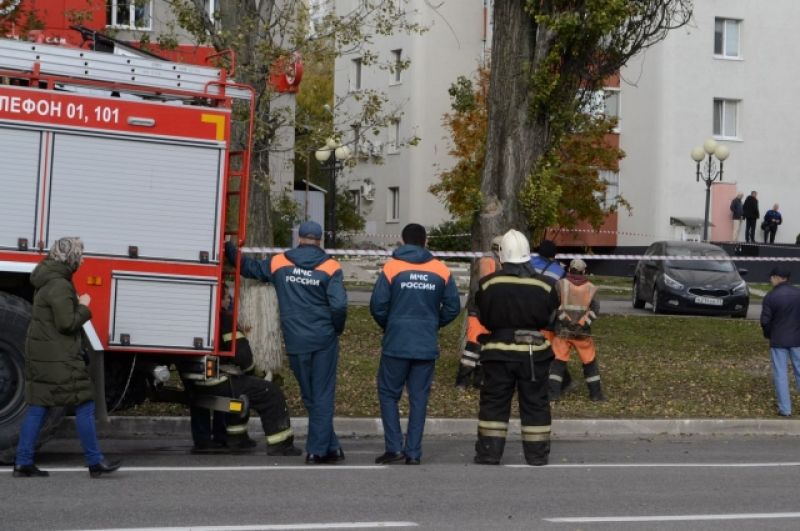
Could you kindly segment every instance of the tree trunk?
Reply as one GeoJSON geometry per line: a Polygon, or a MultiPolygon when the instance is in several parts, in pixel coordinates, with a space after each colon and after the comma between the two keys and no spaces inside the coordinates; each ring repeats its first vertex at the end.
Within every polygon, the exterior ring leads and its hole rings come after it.
{"type": "Polygon", "coordinates": [[[492,69],[489,92],[488,137],[481,183],[483,204],[478,223],[479,240],[482,251],[488,249],[492,238],[513,228],[527,233],[527,223],[516,196],[532,172],[537,159],[544,153],[547,143],[547,128],[545,122],[531,117],[531,74],[546,54],[550,37],[546,31],[540,31],[532,17],[525,9],[526,0],[497,0],[494,4],[494,29],[491,60],[492,69]]]}

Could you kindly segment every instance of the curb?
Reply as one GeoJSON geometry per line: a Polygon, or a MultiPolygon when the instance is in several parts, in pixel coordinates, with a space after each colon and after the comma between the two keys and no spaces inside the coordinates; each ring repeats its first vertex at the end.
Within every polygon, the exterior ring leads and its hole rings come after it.
{"type": "MultiPolygon", "coordinates": [[[[800,436],[800,421],[788,419],[676,419],[670,420],[648,419],[565,419],[552,421],[553,439],[606,438],[634,438],[664,436],[800,436]]],[[[99,437],[110,439],[128,439],[162,437],[186,438],[190,436],[189,417],[112,417],[108,423],[97,423],[99,437]]],[[[381,437],[383,432],[380,418],[360,418],[338,417],[333,420],[338,436],[355,438],[362,437],[381,437]]],[[[425,428],[425,435],[448,436],[474,436],[477,432],[477,419],[427,418],[425,428]]],[[[56,438],[75,438],[74,417],[68,417],[55,434],[56,438]]],[[[308,419],[304,417],[292,418],[292,426],[296,435],[303,437],[307,434],[308,419]]],[[[249,423],[250,433],[259,433],[261,429],[259,418],[251,418],[249,423]]],[[[519,419],[510,421],[510,432],[520,433],[519,419]]]]}

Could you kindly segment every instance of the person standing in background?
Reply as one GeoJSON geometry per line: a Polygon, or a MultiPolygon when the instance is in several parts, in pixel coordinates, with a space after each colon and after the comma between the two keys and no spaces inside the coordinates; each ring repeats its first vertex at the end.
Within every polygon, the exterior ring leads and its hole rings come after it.
{"type": "Polygon", "coordinates": [[[550,450],[551,412],[548,397],[548,376],[553,355],[550,343],[541,332],[550,324],[559,305],[557,290],[543,275],[536,273],[530,263],[530,249],[528,239],[519,231],[509,230],[503,237],[500,251],[503,268],[482,279],[476,298],[481,321],[491,333],[481,350],[481,362],[484,373],[484,382],[480,394],[478,433],[474,462],[483,465],[497,465],[501,462],[507,438],[512,401],[515,391],[518,397],[524,458],[530,466],[542,466],[548,463],[550,450]]]}
{"type": "Polygon", "coordinates": [[[225,248],[226,259],[233,264],[239,258],[242,276],[274,284],[279,304],[281,327],[291,368],[298,382],[303,402],[308,412],[308,433],[306,441],[306,463],[312,465],[337,463],[344,460],[345,456],[335,432],[333,423],[335,406],[336,373],[339,356],[339,337],[344,330],[347,314],[347,296],[344,286],[341,266],[320,247],[322,227],[314,221],[304,221],[298,228],[298,247],[283,253],[277,254],[264,260],[258,260],[241,255],[232,242],[227,242],[225,248]]]}
{"type": "Polygon", "coordinates": [[[784,266],[777,266],[770,272],[770,282],[773,288],[763,299],[760,321],[764,337],[769,338],[773,379],[779,415],[785,417],[791,416],[792,408],[788,377],[787,364],[790,360],[794,370],[796,386],[800,391],[800,288],[789,283],[790,271],[784,266]]]}
{"type": "Polygon", "coordinates": [[[738,241],[742,220],[744,216],[742,199],[744,194],[740,192],[736,196],[731,202],[730,207],[733,223],[733,227],[731,241],[738,241]]]}
{"type": "Polygon", "coordinates": [[[460,312],[460,298],[454,277],[444,263],[438,260],[426,249],[426,232],[423,226],[413,223],[403,228],[402,235],[403,245],[396,249],[381,271],[373,290],[370,302],[370,313],[384,332],[377,383],[385,443],[385,452],[374,460],[378,464],[387,464],[405,459],[405,465],[420,465],[422,451],[421,446],[429,396],[434,374],[436,360],[439,356],[438,331],[456,318],[460,312]],[[408,392],[409,414],[407,436],[403,442],[398,404],[405,386],[408,392]]]}
{"type": "Polygon", "coordinates": [[[745,241],[748,243],[755,243],[755,231],[757,222],[760,216],[756,191],[752,191],[750,195],[745,200],[743,204],[743,216],[746,222],[745,235],[745,241]]]}

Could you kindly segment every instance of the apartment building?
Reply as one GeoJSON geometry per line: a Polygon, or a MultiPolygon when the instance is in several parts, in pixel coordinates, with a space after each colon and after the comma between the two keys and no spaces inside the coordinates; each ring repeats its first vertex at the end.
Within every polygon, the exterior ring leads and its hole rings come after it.
{"type": "Polygon", "coordinates": [[[711,240],[725,241],[731,238],[730,201],[738,190],[746,195],[757,190],[762,219],[767,209],[778,203],[785,219],[777,232],[776,243],[794,243],[800,229],[800,201],[797,171],[791,148],[800,142],[800,131],[794,122],[800,115],[793,90],[798,68],[787,52],[800,37],[793,27],[800,14],[800,3],[793,0],[771,0],[765,3],[748,0],[702,0],[694,3],[694,16],[691,25],[671,33],[668,38],[634,60],[622,71],[620,143],[628,156],[621,163],[619,180],[622,193],[633,205],[633,215],[619,214],[620,245],[643,245],[655,239],[681,237],[684,231],[678,227],[680,219],[703,219],[706,184],[696,181],[696,164],[690,157],[690,151],[710,137],[729,148],[730,156],[724,163],[723,180],[711,186],[711,240]]]}
{"type": "MultiPolygon", "coordinates": [[[[347,97],[361,90],[382,90],[388,97],[387,109],[400,109],[400,119],[380,130],[378,135],[359,129],[359,124],[341,123],[352,108],[346,108],[338,114],[339,128],[346,131],[343,139],[352,143],[357,133],[361,140],[355,148],[357,165],[344,171],[340,181],[346,184],[360,203],[361,214],[365,217],[367,237],[377,243],[392,244],[398,240],[400,231],[406,223],[415,222],[428,226],[437,225],[451,218],[443,206],[427,189],[437,178],[438,172],[451,166],[449,136],[442,124],[443,114],[450,110],[449,86],[461,75],[472,78],[490,43],[490,23],[485,0],[445,0],[433,3],[422,0],[395,0],[411,19],[429,28],[424,34],[377,36],[372,49],[378,53],[378,62],[384,64],[411,61],[406,70],[388,70],[375,65],[364,65],[358,51],[337,59],[335,67],[335,92],[338,99],[353,100],[347,97]],[[410,138],[420,138],[416,146],[405,145],[410,138]]],[[[359,0],[336,0],[335,7],[340,15],[358,7],[359,0]]]]}

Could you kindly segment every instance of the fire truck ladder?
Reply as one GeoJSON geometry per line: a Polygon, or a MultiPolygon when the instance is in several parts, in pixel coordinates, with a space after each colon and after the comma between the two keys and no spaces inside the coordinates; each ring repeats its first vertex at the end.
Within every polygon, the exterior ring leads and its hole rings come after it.
{"type": "Polygon", "coordinates": [[[73,78],[93,82],[101,82],[131,86],[140,86],[184,93],[207,94],[217,97],[230,97],[238,99],[250,99],[251,93],[243,88],[226,86],[226,71],[221,69],[159,60],[150,57],[126,56],[81,49],[5,39],[0,39],[0,69],[73,78]]]}
{"type": "Polygon", "coordinates": [[[230,151],[228,155],[228,172],[227,200],[226,208],[228,213],[235,209],[233,203],[237,201],[236,210],[235,225],[229,225],[225,227],[225,236],[235,236],[234,241],[239,245],[239,239],[242,234],[246,221],[246,217],[247,205],[242,204],[242,199],[246,197],[246,181],[245,176],[248,169],[248,165],[245,159],[250,154],[246,151],[230,151]]]}

